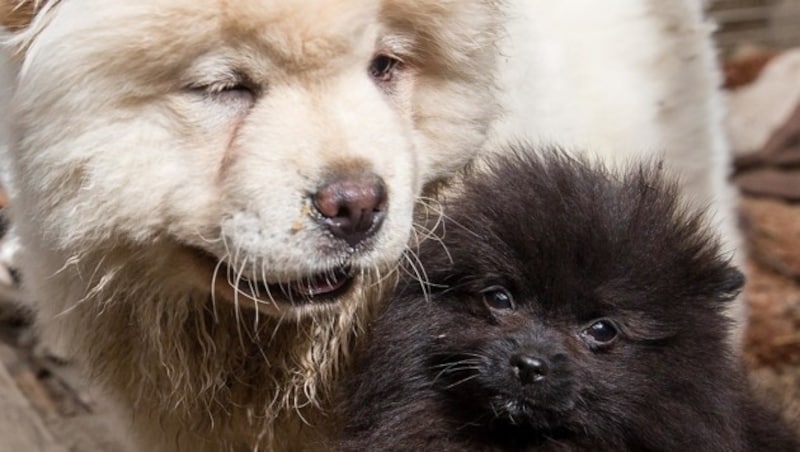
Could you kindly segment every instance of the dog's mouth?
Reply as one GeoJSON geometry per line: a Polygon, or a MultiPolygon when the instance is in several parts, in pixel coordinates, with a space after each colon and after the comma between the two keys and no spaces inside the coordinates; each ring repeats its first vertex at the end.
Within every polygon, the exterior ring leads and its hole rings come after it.
{"type": "Polygon", "coordinates": [[[354,269],[349,265],[342,265],[284,281],[272,282],[263,281],[235,269],[206,251],[194,248],[194,254],[210,272],[214,291],[218,296],[233,302],[245,300],[255,302],[257,307],[276,308],[280,306],[297,307],[330,305],[341,299],[353,286],[356,278],[354,269]]]}
{"type": "Polygon", "coordinates": [[[276,302],[287,303],[293,306],[333,303],[349,290],[355,279],[351,267],[343,266],[314,274],[291,281],[274,283],[266,283],[244,277],[239,278],[235,285],[235,289],[238,293],[256,301],[269,303],[276,302]]]}

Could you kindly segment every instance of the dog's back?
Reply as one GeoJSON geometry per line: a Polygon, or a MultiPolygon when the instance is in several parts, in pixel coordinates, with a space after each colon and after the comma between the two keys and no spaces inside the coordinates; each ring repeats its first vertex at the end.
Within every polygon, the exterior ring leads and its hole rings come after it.
{"type": "Polygon", "coordinates": [[[657,165],[643,165],[618,175],[552,150],[543,153],[519,152],[487,162],[487,168],[466,178],[462,194],[446,202],[441,222],[429,225],[437,238],[420,244],[419,263],[374,325],[371,342],[361,356],[358,370],[345,386],[342,418],[346,420],[344,450],[717,450],[721,451],[796,450],[793,435],[749,396],[745,379],[726,341],[729,325],[723,310],[744,283],[741,273],[731,266],[700,215],[688,212],[682,205],[676,186],[664,179],[657,165]]]}

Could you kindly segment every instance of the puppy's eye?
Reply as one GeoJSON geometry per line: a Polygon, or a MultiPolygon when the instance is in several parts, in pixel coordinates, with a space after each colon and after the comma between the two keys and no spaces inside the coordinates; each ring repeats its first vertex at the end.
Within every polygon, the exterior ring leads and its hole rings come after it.
{"type": "Polygon", "coordinates": [[[387,82],[391,81],[396,71],[401,67],[402,63],[401,61],[393,57],[386,55],[378,55],[370,62],[369,72],[370,76],[375,80],[379,82],[387,82]]]}
{"type": "Polygon", "coordinates": [[[617,338],[619,333],[617,327],[609,320],[604,319],[593,322],[588,328],[584,329],[581,333],[585,340],[589,341],[590,345],[601,346],[609,345],[617,338]]]}
{"type": "Polygon", "coordinates": [[[492,286],[481,291],[484,303],[490,310],[511,310],[515,309],[515,304],[511,295],[505,287],[497,286],[492,286]]]}

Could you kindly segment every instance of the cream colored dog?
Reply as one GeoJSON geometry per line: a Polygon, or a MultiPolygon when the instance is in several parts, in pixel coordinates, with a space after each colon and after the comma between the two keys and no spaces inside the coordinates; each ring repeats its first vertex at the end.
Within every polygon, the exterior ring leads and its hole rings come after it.
{"type": "Polygon", "coordinates": [[[269,0],[17,1],[0,1],[0,13],[20,65],[14,100],[10,156],[15,182],[13,214],[25,249],[23,275],[40,306],[42,326],[58,330],[97,381],[120,406],[139,450],[281,450],[325,448],[320,407],[326,403],[326,390],[352,348],[360,321],[406,247],[412,227],[412,211],[419,196],[469,162],[484,140],[494,107],[492,81],[499,11],[493,0],[349,0],[279,1],[269,0]]]}

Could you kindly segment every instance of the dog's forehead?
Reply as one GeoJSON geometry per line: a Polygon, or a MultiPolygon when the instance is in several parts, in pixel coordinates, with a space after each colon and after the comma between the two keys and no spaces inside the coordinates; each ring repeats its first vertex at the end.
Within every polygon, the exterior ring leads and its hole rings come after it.
{"type": "Polygon", "coordinates": [[[151,61],[159,59],[168,64],[179,57],[187,58],[221,48],[240,50],[251,58],[267,57],[277,66],[293,72],[334,64],[354,64],[355,58],[362,59],[374,52],[379,28],[380,3],[366,0],[312,0],[294,1],[262,0],[145,0],[134,2],[112,2],[97,0],[75,0],[57,3],[53,18],[42,32],[49,40],[70,43],[62,45],[82,46],[87,53],[102,54],[105,49],[114,54],[108,56],[111,61],[117,56],[133,61],[151,61]]]}
{"type": "Polygon", "coordinates": [[[270,50],[273,58],[284,64],[320,64],[358,50],[372,51],[377,28],[380,2],[361,0],[308,0],[300,1],[270,0],[214,0],[209,7],[219,9],[220,31],[224,38],[236,42],[251,42],[255,45],[263,45],[270,50]]]}

